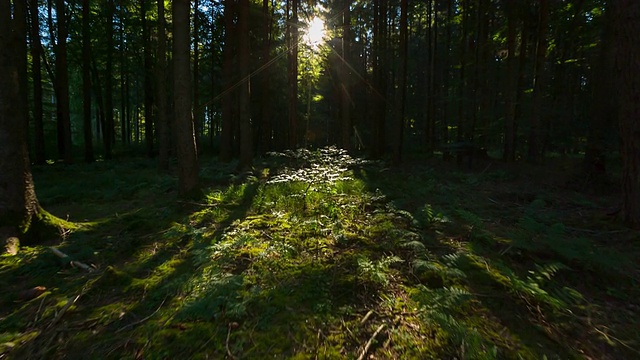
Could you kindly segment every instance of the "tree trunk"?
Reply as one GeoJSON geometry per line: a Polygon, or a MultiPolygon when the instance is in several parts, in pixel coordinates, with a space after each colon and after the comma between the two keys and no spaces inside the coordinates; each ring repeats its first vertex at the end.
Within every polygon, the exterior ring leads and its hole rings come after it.
{"type": "Polygon", "coordinates": [[[619,117],[623,166],[622,182],[624,195],[623,202],[623,212],[624,220],[633,228],[640,229],[640,73],[637,69],[640,69],[640,2],[633,0],[619,0],[613,3],[615,7],[615,55],[620,95],[619,104],[619,117]]]}
{"type": "Polygon", "coordinates": [[[273,111],[270,85],[271,73],[271,67],[268,65],[271,59],[272,36],[271,36],[274,18],[273,13],[274,7],[269,8],[269,0],[263,0],[263,35],[264,39],[263,50],[263,63],[265,67],[262,76],[262,95],[260,99],[260,123],[257,125],[260,130],[260,152],[266,152],[272,148],[272,115],[273,111]]]}
{"type": "Polygon", "coordinates": [[[222,74],[223,89],[222,98],[222,126],[220,152],[219,158],[223,162],[227,162],[231,160],[233,152],[233,140],[234,136],[233,127],[233,98],[232,83],[234,70],[233,61],[233,55],[235,48],[233,39],[234,31],[235,5],[233,0],[224,0],[224,23],[225,33],[223,53],[222,74]]]}
{"type": "Polygon", "coordinates": [[[186,0],[173,0],[173,18],[174,34],[173,51],[174,75],[174,103],[176,138],[178,165],[179,191],[182,196],[191,195],[198,187],[198,165],[192,112],[190,60],[190,23],[189,19],[190,9],[190,2],[186,0]]]}
{"type": "MultiPolygon", "coordinates": [[[[0,241],[4,242],[7,237],[33,233],[45,222],[46,213],[40,208],[36,195],[30,169],[27,141],[28,112],[26,99],[21,99],[23,89],[27,87],[27,67],[18,64],[27,62],[26,33],[26,14],[25,3],[21,1],[14,2],[14,12],[12,17],[10,1],[0,1],[0,75],[0,134],[0,192],[0,241]]],[[[33,240],[50,240],[41,238],[34,233],[33,240]]]]}
{"type": "Polygon", "coordinates": [[[113,73],[113,53],[114,43],[113,39],[114,35],[114,25],[113,21],[115,9],[114,0],[107,0],[106,39],[107,41],[105,75],[105,96],[104,100],[105,106],[105,118],[103,131],[104,133],[105,159],[111,159],[112,155],[112,148],[115,141],[115,132],[113,106],[113,84],[112,79],[114,78],[113,73]]]}
{"type": "Polygon", "coordinates": [[[129,125],[128,108],[128,96],[127,92],[128,82],[128,77],[126,69],[126,57],[125,55],[127,51],[125,37],[124,27],[125,7],[121,7],[119,14],[119,25],[120,59],[120,99],[121,103],[120,112],[121,140],[123,145],[128,145],[130,138],[130,133],[128,130],[129,125]]]}
{"type": "Polygon", "coordinates": [[[200,108],[200,65],[200,50],[199,13],[200,15],[199,6],[200,0],[194,0],[193,31],[193,106],[194,122],[196,138],[196,143],[199,153],[201,149],[201,138],[203,134],[203,121],[204,109],[200,108]]]}
{"type": "Polygon", "coordinates": [[[375,0],[374,5],[373,42],[373,54],[372,68],[374,79],[374,93],[372,97],[374,112],[373,116],[371,156],[374,158],[381,158],[385,152],[386,142],[385,132],[386,112],[387,112],[386,103],[387,70],[386,53],[387,5],[387,0],[375,0]]]}
{"type": "Polygon", "coordinates": [[[291,8],[291,16],[288,22],[288,32],[290,33],[288,47],[288,134],[289,132],[288,145],[289,148],[297,148],[298,144],[298,117],[297,113],[298,77],[298,43],[299,39],[298,20],[298,0],[287,0],[292,3],[291,8]]]}
{"type": "Polygon", "coordinates": [[[606,150],[606,135],[610,133],[614,124],[618,121],[617,112],[618,108],[617,99],[614,95],[616,90],[615,77],[615,55],[613,25],[614,19],[610,3],[604,14],[604,26],[602,32],[598,57],[594,72],[593,99],[598,99],[592,103],[592,115],[589,128],[581,178],[585,180],[585,184],[593,188],[603,188],[607,185],[605,155],[606,150]]]}
{"type": "Polygon", "coordinates": [[[528,161],[535,163],[542,161],[541,144],[541,126],[543,110],[542,108],[543,104],[545,72],[545,66],[547,47],[547,33],[549,0],[539,0],[539,11],[537,37],[536,60],[535,64],[532,113],[530,123],[528,146],[528,161]]]}
{"type": "Polygon", "coordinates": [[[408,20],[407,16],[408,6],[408,0],[401,0],[400,7],[400,55],[400,71],[398,85],[400,93],[399,100],[399,105],[396,109],[397,113],[395,117],[394,132],[394,145],[392,157],[392,161],[395,166],[399,165],[401,161],[405,122],[404,118],[405,116],[407,63],[408,20]]]}
{"type": "Polygon", "coordinates": [[[91,102],[91,68],[90,19],[90,13],[89,0],[82,0],[82,70],[83,116],[84,153],[84,158],[86,162],[93,162],[94,160],[92,137],[92,125],[91,102]]]}
{"type": "Polygon", "coordinates": [[[143,85],[144,89],[144,110],[145,132],[145,138],[146,152],[148,157],[154,157],[154,113],[153,109],[154,103],[153,95],[152,72],[151,43],[150,32],[147,17],[147,6],[148,0],[141,0],[142,34],[144,45],[143,56],[144,70],[144,81],[143,85]]]}
{"type": "Polygon", "coordinates": [[[516,0],[506,0],[505,5],[507,20],[507,67],[505,97],[506,97],[505,104],[506,111],[505,116],[505,134],[503,158],[506,162],[511,162],[515,161],[515,152],[516,134],[515,130],[516,120],[516,101],[518,89],[517,82],[517,65],[515,53],[516,45],[516,24],[517,20],[516,7],[516,0]]]}
{"type": "Polygon", "coordinates": [[[160,171],[166,172],[169,167],[170,140],[169,133],[169,126],[167,114],[167,88],[166,83],[167,79],[166,75],[167,71],[166,48],[167,37],[166,34],[166,25],[164,4],[164,0],[157,0],[158,24],[158,42],[156,72],[156,93],[158,135],[159,155],[159,167],[160,171]]]}
{"type": "Polygon", "coordinates": [[[253,156],[252,149],[251,121],[250,100],[250,80],[249,57],[249,0],[239,0],[238,27],[238,63],[241,82],[239,92],[239,105],[240,109],[239,113],[240,137],[240,159],[238,167],[243,170],[248,169],[251,165],[253,156]]]}
{"type": "Polygon", "coordinates": [[[350,82],[350,71],[347,65],[352,63],[350,54],[351,30],[351,18],[350,14],[351,0],[345,0],[343,6],[343,21],[342,44],[341,54],[343,59],[340,63],[340,80],[341,98],[340,102],[341,116],[341,131],[342,135],[341,140],[341,144],[344,149],[350,150],[350,137],[352,125],[350,110],[351,105],[350,82]]]}
{"type": "Polygon", "coordinates": [[[38,0],[30,0],[31,39],[32,72],[33,92],[34,107],[33,111],[34,123],[35,147],[35,163],[40,165],[46,163],[46,157],[44,133],[43,110],[42,97],[43,99],[41,62],[42,50],[42,46],[40,38],[40,25],[38,9],[38,0]]]}
{"type": "Polygon", "coordinates": [[[69,93],[69,77],[67,59],[67,39],[68,35],[67,24],[67,18],[64,0],[55,0],[55,4],[57,17],[57,41],[54,46],[54,51],[56,56],[55,61],[56,84],[57,110],[58,149],[60,157],[64,159],[65,163],[72,163],[72,145],[70,116],[69,93]]]}
{"type": "MultiPolygon", "coordinates": [[[[453,0],[447,0],[447,14],[446,29],[444,61],[443,70],[444,74],[443,85],[443,116],[441,122],[441,128],[442,136],[441,145],[444,146],[449,143],[449,117],[451,113],[451,104],[450,95],[451,91],[450,87],[451,71],[451,42],[452,34],[453,12],[453,0]]],[[[443,160],[449,160],[450,156],[449,152],[443,150],[443,160]]]]}

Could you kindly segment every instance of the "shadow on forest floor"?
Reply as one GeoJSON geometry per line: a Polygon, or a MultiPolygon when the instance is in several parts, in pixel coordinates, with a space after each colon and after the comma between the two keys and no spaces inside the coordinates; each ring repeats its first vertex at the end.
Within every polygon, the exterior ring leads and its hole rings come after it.
{"type": "Polygon", "coordinates": [[[616,359],[638,357],[638,294],[640,244],[636,234],[619,226],[604,214],[615,199],[575,193],[545,179],[530,180],[537,171],[549,175],[550,168],[517,170],[488,162],[482,171],[465,171],[437,162],[411,162],[400,168],[386,168],[383,163],[353,158],[337,148],[271,154],[252,173],[233,175],[231,165],[203,162],[204,196],[195,202],[177,202],[174,177],[158,174],[151,160],[132,159],[128,162],[36,168],[34,174],[39,197],[46,210],[81,225],[56,247],[77,261],[93,266],[89,273],[59,260],[45,246],[23,247],[17,255],[0,258],[3,309],[0,313],[0,355],[16,358],[265,358],[425,358],[506,359],[573,358],[616,359]],[[47,287],[45,292],[24,292],[38,286],[47,287]]]}

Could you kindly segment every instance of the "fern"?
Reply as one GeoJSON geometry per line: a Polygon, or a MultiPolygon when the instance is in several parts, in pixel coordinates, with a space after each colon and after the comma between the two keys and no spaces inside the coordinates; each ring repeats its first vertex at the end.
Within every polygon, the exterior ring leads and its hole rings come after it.
{"type": "Polygon", "coordinates": [[[359,275],[366,280],[377,284],[384,285],[388,285],[388,275],[392,264],[403,262],[403,260],[396,256],[388,256],[384,257],[379,260],[374,262],[364,256],[360,256],[357,260],[359,275]]]}

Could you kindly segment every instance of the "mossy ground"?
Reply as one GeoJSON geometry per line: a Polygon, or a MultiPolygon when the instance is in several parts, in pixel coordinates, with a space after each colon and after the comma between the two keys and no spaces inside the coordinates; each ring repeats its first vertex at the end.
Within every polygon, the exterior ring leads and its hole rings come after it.
{"type": "Polygon", "coordinates": [[[165,359],[359,358],[368,342],[365,358],[388,359],[564,359],[571,358],[626,359],[640,356],[639,236],[607,217],[607,207],[617,202],[616,195],[595,197],[560,188],[548,175],[561,173],[558,168],[518,169],[488,163],[478,171],[468,171],[438,162],[411,162],[399,169],[353,159],[335,148],[319,151],[282,154],[264,159],[252,174],[232,175],[233,166],[203,159],[204,196],[199,200],[179,201],[174,177],[158,174],[153,161],[138,159],[71,166],[53,165],[34,169],[35,186],[44,209],[77,225],[56,247],[75,260],[92,266],[93,272],[70,266],[44,246],[22,247],[17,255],[0,257],[0,302],[0,356],[19,359],[132,358],[165,359]],[[37,298],[25,298],[20,293],[37,286],[47,287],[37,298]]]}

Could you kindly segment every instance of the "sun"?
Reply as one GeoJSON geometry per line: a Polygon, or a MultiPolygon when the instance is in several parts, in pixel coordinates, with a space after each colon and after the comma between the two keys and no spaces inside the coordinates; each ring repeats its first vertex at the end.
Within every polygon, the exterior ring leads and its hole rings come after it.
{"type": "Polygon", "coordinates": [[[325,38],[325,25],[323,20],[317,17],[315,17],[308,23],[306,31],[304,35],[304,40],[307,44],[313,48],[317,48],[325,38]]]}

